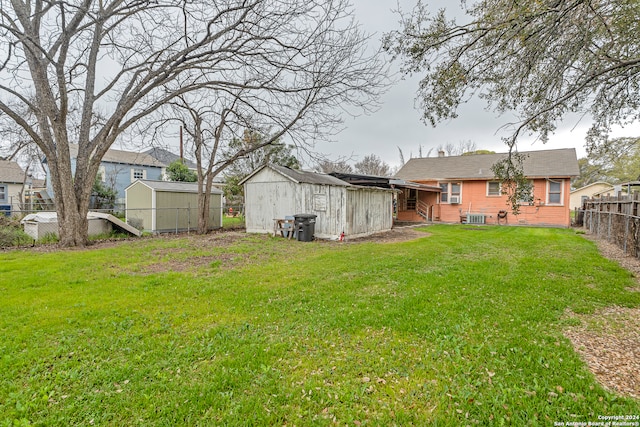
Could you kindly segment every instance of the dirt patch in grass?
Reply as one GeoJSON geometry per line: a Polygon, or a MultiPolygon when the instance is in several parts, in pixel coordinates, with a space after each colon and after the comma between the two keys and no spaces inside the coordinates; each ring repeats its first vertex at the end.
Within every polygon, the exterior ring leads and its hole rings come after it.
{"type": "MultiPolygon", "coordinates": [[[[570,312],[566,313],[568,317],[579,320],[579,325],[566,329],[565,334],[571,341],[576,351],[586,363],[590,370],[604,387],[615,393],[640,399],[640,308],[627,308],[614,306],[603,309],[591,315],[580,315],[570,312]]],[[[595,242],[603,256],[618,263],[624,268],[633,273],[637,283],[632,291],[640,291],[640,260],[632,256],[627,255],[617,246],[587,234],[584,237],[595,242]]]]}
{"type": "MultiPolygon", "coordinates": [[[[240,241],[247,238],[247,234],[243,231],[221,231],[205,235],[187,234],[159,237],[155,237],[170,239],[178,237],[181,239],[187,239],[188,243],[185,248],[174,248],[170,250],[171,259],[148,265],[144,270],[144,274],[164,272],[168,271],[181,272],[207,267],[216,270],[228,269],[246,262],[250,255],[218,251],[210,255],[185,255],[186,252],[194,251],[229,247],[240,241]]],[[[152,254],[160,257],[167,253],[167,249],[156,249],[152,254]]],[[[267,238],[267,235],[261,237],[267,238]]]]}
{"type": "Polygon", "coordinates": [[[405,227],[398,227],[385,232],[379,233],[364,237],[352,239],[347,238],[346,243],[363,243],[367,242],[386,243],[395,243],[413,240],[420,238],[429,236],[429,233],[417,230],[414,226],[407,226],[405,227]]]}
{"type": "Polygon", "coordinates": [[[580,320],[580,324],[566,330],[565,334],[571,341],[575,349],[586,363],[599,382],[606,388],[615,393],[640,399],[640,308],[609,307],[590,315],[580,315],[570,312],[566,314],[571,318],[580,320]]]}

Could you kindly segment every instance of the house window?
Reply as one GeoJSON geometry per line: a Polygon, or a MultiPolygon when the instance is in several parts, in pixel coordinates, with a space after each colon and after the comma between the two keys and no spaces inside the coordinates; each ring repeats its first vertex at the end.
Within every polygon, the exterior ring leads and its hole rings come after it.
{"type": "Polygon", "coordinates": [[[487,196],[499,196],[502,194],[501,191],[501,185],[499,181],[491,181],[487,182],[487,196]]]}
{"type": "Polygon", "coordinates": [[[533,194],[534,187],[532,181],[528,181],[518,186],[517,190],[517,199],[519,204],[528,205],[533,204],[534,198],[534,192],[533,194]]]}
{"type": "Polygon", "coordinates": [[[7,186],[5,185],[0,185],[0,202],[6,202],[7,200],[7,186]]]}
{"type": "Polygon", "coordinates": [[[548,204],[562,204],[562,181],[547,180],[548,196],[548,204]]]}
{"type": "Polygon", "coordinates": [[[99,167],[98,175],[101,181],[101,182],[105,183],[106,181],[106,169],[104,165],[100,166],[99,167]]]}
{"type": "Polygon", "coordinates": [[[440,201],[443,203],[449,203],[456,204],[461,202],[461,183],[457,182],[453,182],[449,183],[442,183],[439,185],[441,189],[441,194],[440,201]]]}
{"type": "Polygon", "coordinates": [[[131,169],[131,180],[132,182],[139,179],[145,179],[146,177],[146,170],[142,169],[131,169]]]}
{"type": "Polygon", "coordinates": [[[440,199],[442,203],[447,203],[448,201],[448,190],[449,184],[447,183],[442,183],[439,185],[441,189],[441,197],[440,199]]]}

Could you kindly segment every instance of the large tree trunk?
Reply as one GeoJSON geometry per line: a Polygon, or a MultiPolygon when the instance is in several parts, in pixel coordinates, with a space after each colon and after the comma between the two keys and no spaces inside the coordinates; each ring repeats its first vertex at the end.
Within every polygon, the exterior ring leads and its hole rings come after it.
{"type": "Polygon", "coordinates": [[[88,221],[87,216],[92,188],[103,153],[89,160],[88,154],[79,152],[76,158],[76,167],[73,171],[68,144],[57,144],[56,151],[47,153],[51,182],[54,191],[58,221],[59,242],[61,246],[69,247],[78,246],[82,247],[88,245],[88,221]]]}
{"type": "Polygon", "coordinates": [[[206,178],[206,182],[200,179],[199,181],[198,208],[198,234],[206,234],[208,231],[210,208],[212,183],[213,181],[213,176],[209,173],[206,178]]]}
{"type": "MultiPolygon", "coordinates": [[[[90,194],[90,190],[76,193],[76,186],[82,186],[82,183],[74,181],[70,159],[67,159],[54,162],[48,162],[49,166],[52,184],[55,196],[58,224],[59,242],[61,246],[69,247],[76,246],[85,246],[88,242],[88,224],[87,217],[89,197],[85,196],[86,192],[90,194]]],[[[65,153],[58,153],[58,159],[63,157],[65,153]]]]}

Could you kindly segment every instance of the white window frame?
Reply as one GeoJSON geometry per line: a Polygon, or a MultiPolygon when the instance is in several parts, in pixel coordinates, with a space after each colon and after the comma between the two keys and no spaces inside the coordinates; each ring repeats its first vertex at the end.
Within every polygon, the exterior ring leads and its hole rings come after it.
{"type": "Polygon", "coordinates": [[[137,180],[138,179],[146,179],[146,169],[140,168],[132,168],[131,171],[131,182],[133,182],[137,180]],[[136,175],[137,172],[142,172],[142,178],[137,178],[136,175]]]}
{"type": "Polygon", "coordinates": [[[2,184],[0,184],[0,202],[5,203],[8,201],[8,185],[2,184]]]}
{"type": "Polygon", "coordinates": [[[498,197],[502,196],[501,184],[500,181],[487,181],[486,192],[486,196],[489,197],[498,197]],[[493,194],[490,190],[491,190],[491,184],[497,184],[498,188],[497,189],[497,194],[493,194]]]}
{"type": "Polygon", "coordinates": [[[440,199],[440,203],[449,203],[449,197],[448,199],[449,191],[449,184],[447,183],[439,183],[439,187],[441,188],[440,199]]]}
{"type": "Polygon", "coordinates": [[[547,179],[546,192],[546,205],[563,206],[564,204],[564,179],[547,179]],[[553,194],[559,194],[559,202],[551,202],[551,193],[552,195],[551,188],[552,184],[557,184],[560,185],[559,192],[553,192],[553,194]]]}
{"type": "Polygon", "coordinates": [[[100,165],[102,166],[99,166],[99,170],[98,173],[102,182],[105,183],[106,183],[106,168],[104,165],[100,165]]]}
{"type": "Polygon", "coordinates": [[[442,182],[438,184],[442,190],[440,197],[440,203],[451,204],[451,196],[458,196],[458,201],[456,204],[462,203],[462,181],[449,181],[447,182],[442,182]],[[453,185],[458,185],[459,189],[458,193],[453,193],[453,185]]]}

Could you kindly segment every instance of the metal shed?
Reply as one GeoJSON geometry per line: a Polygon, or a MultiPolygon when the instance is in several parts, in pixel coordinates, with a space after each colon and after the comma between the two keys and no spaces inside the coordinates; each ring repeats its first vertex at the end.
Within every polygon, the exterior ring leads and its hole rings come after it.
{"type": "Polygon", "coordinates": [[[324,239],[338,239],[344,231],[346,238],[361,237],[390,230],[393,224],[393,190],[380,188],[357,186],[326,174],[295,170],[277,165],[266,165],[256,170],[240,183],[244,185],[245,201],[245,222],[247,232],[260,233],[273,233],[275,220],[302,213],[317,215],[315,226],[315,236],[324,239]]]}
{"type": "MultiPolygon", "coordinates": [[[[198,222],[198,187],[195,183],[145,180],[137,180],[125,189],[126,211],[127,223],[144,230],[155,233],[187,231],[196,230],[198,222]]],[[[212,188],[209,217],[209,229],[222,228],[222,191],[212,188]]]]}

